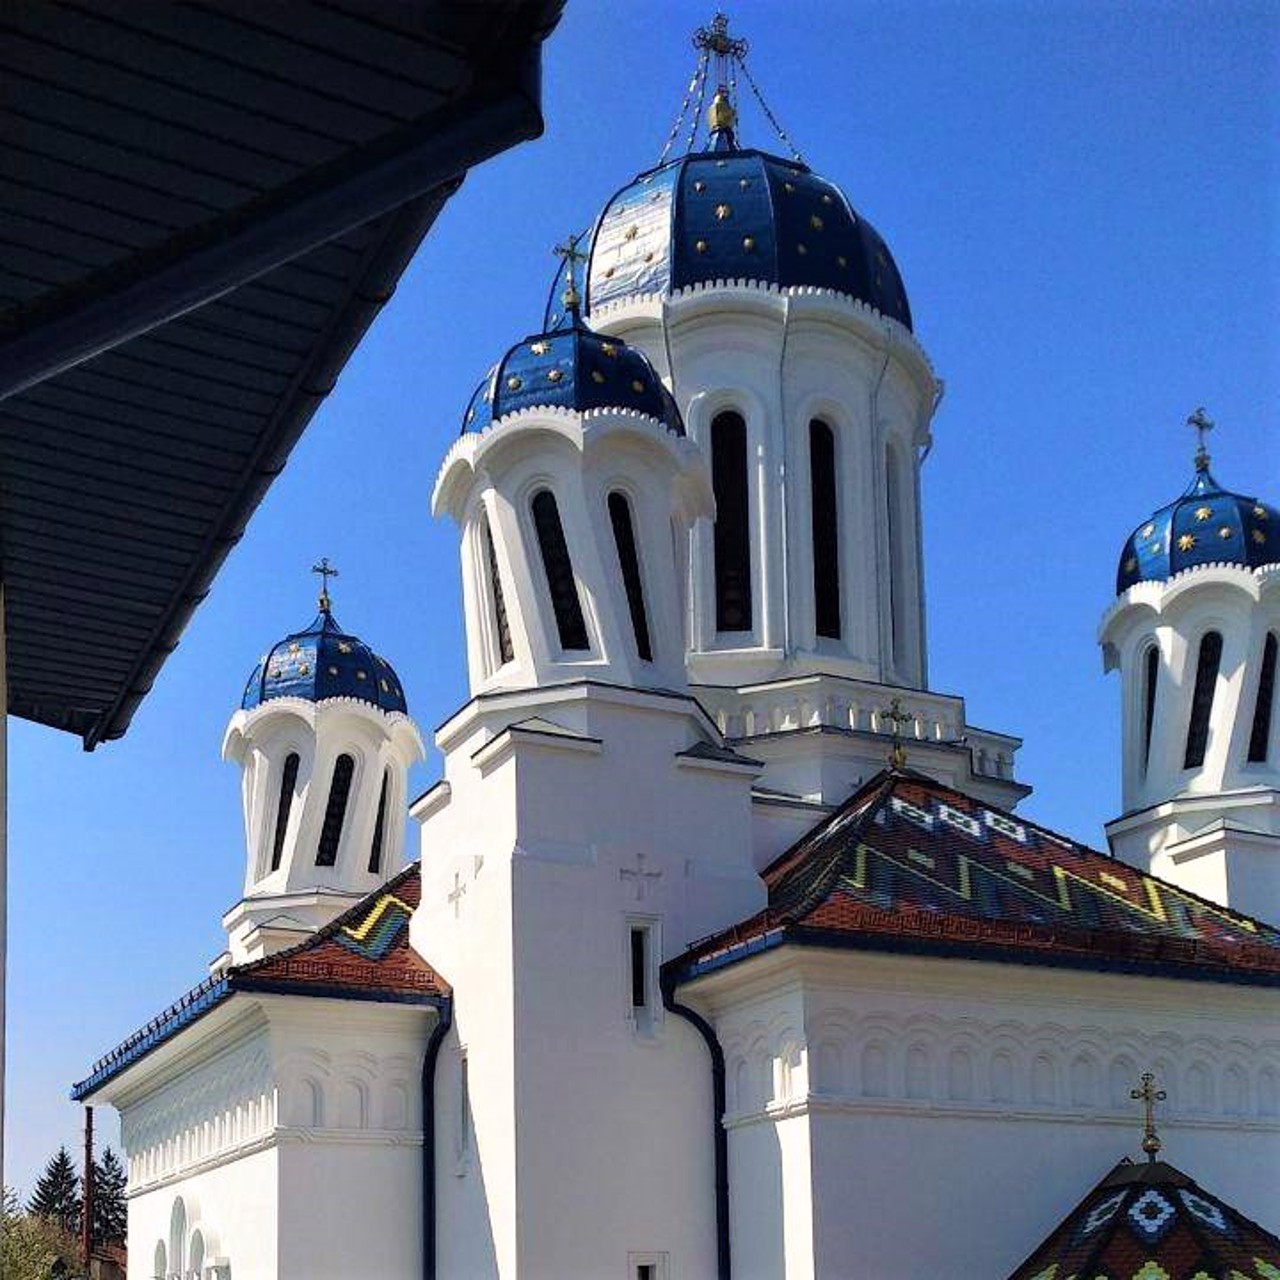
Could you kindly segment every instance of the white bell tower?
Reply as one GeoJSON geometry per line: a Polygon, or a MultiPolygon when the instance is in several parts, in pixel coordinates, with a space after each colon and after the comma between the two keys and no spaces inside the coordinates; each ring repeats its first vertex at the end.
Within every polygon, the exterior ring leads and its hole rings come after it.
{"type": "MultiPolygon", "coordinates": [[[[285,637],[266,654],[250,678],[240,707],[232,716],[223,739],[222,757],[240,764],[247,852],[243,899],[224,916],[231,964],[256,959],[303,940],[403,868],[407,770],[424,755],[420,732],[407,713],[403,691],[392,667],[359,639],[342,631],[333,616],[327,589],[321,592],[318,616],[308,628],[285,637]]],[[[325,560],[317,570],[327,577],[334,573],[325,560]]]]}
{"type": "Polygon", "coordinates": [[[1117,577],[1118,598],[1102,619],[1099,636],[1105,669],[1120,671],[1123,814],[1107,825],[1108,838],[1117,856],[1210,899],[1273,923],[1280,919],[1280,709],[1277,705],[1277,649],[1280,644],[1280,513],[1260,500],[1224,490],[1211,475],[1203,437],[1212,424],[1200,409],[1188,421],[1201,432],[1194,478],[1184,494],[1140,524],[1124,545],[1117,577]]]}

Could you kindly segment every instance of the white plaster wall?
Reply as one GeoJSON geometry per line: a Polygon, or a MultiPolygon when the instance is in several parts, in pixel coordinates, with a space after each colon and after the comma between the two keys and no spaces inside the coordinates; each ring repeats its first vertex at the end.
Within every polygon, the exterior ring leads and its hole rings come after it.
{"type": "Polygon", "coordinates": [[[198,1228],[206,1239],[206,1261],[221,1257],[230,1258],[233,1280],[276,1280],[287,1273],[280,1271],[278,1206],[281,1184],[277,1151],[268,1149],[253,1152],[191,1177],[179,1178],[146,1191],[130,1193],[128,1208],[128,1280],[153,1280],[156,1242],[164,1241],[169,1275],[178,1273],[170,1247],[170,1226],[175,1201],[181,1197],[185,1212],[187,1243],[198,1228]]]}
{"type": "Polygon", "coordinates": [[[715,1256],[711,1063],[701,1037],[654,1002],[650,1017],[634,1019],[630,1003],[628,933],[632,920],[658,929],[662,957],[677,954],[695,937],[750,914],[763,904],[763,890],[750,865],[750,771],[682,764],[676,754],[713,729],[686,699],[579,686],[485,699],[445,726],[447,797],[423,801],[424,896],[412,926],[414,943],[455,987],[456,1034],[445,1043],[438,1086],[442,1276],[625,1276],[629,1251],[666,1253],[673,1278],[712,1275],[715,1256]],[[569,744],[513,734],[507,747],[473,756],[481,740],[502,742],[502,727],[532,713],[580,736],[569,744]],[[462,1051],[466,1051],[473,1129],[470,1154],[462,1162],[458,1086],[462,1051]]]}
{"type": "Polygon", "coordinates": [[[1142,1113],[1127,1095],[1145,1069],[1169,1095],[1159,1119],[1166,1159],[1271,1229],[1278,1227],[1275,1192],[1280,1183],[1280,1035],[1275,992],[1261,989],[971,962],[789,949],[741,964],[687,987],[683,994],[711,1010],[727,1054],[734,1274],[886,1279],[1007,1274],[1123,1154],[1138,1158],[1142,1113]],[[812,1266],[798,1245],[812,1230],[812,1266]]]}

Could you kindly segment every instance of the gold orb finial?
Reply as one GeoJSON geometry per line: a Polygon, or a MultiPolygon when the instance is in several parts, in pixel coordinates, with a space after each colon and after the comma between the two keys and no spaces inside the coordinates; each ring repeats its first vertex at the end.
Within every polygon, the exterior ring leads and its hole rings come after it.
{"type": "Polygon", "coordinates": [[[727,91],[723,86],[718,88],[708,111],[708,126],[713,133],[718,132],[732,131],[736,126],[737,120],[736,113],[729,99],[727,91]]]}

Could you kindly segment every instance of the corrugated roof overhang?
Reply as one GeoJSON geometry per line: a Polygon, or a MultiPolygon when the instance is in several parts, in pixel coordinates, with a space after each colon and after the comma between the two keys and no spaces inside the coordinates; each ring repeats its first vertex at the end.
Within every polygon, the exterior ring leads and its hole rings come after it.
{"type": "Polygon", "coordinates": [[[138,4],[131,0],[68,4],[31,0],[0,12],[0,373],[0,552],[7,607],[9,712],[82,735],[87,748],[121,735],[245,524],[439,212],[470,166],[541,132],[539,46],[558,20],[564,0],[492,0],[487,4],[360,0],[138,4]]]}

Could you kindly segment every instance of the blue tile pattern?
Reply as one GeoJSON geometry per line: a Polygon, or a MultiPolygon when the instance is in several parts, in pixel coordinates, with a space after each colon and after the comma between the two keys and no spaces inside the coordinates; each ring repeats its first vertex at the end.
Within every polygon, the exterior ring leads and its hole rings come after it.
{"type": "Polygon", "coordinates": [[[641,412],[663,423],[670,430],[683,436],[683,423],[676,404],[644,353],[616,339],[600,335],[585,326],[574,311],[564,316],[562,326],[526,337],[493,366],[472,396],[463,419],[462,432],[481,431],[508,414],[532,407],[559,407],[581,412],[601,408],[620,408],[641,412]]]}
{"type": "Polygon", "coordinates": [[[1256,499],[1226,491],[1214,479],[1206,466],[1197,471],[1191,484],[1178,499],[1158,510],[1129,536],[1121,553],[1116,580],[1117,595],[1142,581],[1162,581],[1190,567],[1223,562],[1250,568],[1280,562],[1280,511],[1256,499]]]}
{"type": "Polygon", "coordinates": [[[587,273],[587,311],[635,294],[671,292],[718,279],[742,279],[783,286],[812,286],[847,293],[911,328],[911,314],[900,272],[880,235],[852,209],[841,190],[802,164],[755,150],[723,149],[688,155],[640,176],[609,200],[595,227],[587,273]]]}
{"type": "Polygon", "coordinates": [[[356,637],[343,632],[330,611],[324,607],[307,629],[286,636],[266,654],[253,671],[245,689],[241,705],[246,711],[275,698],[294,697],[316,702],[335,697],[357,698],[388,712],[408,712],[401,682],[390,664],[356,637]]]}

